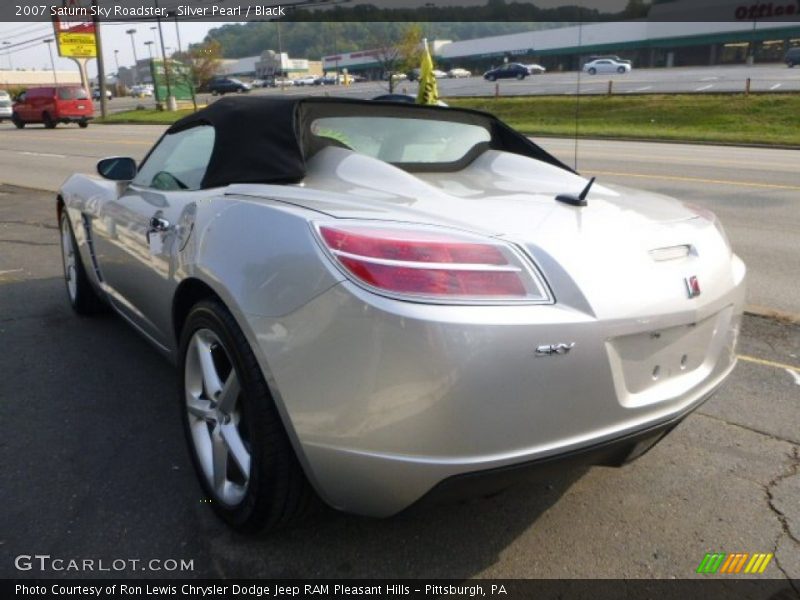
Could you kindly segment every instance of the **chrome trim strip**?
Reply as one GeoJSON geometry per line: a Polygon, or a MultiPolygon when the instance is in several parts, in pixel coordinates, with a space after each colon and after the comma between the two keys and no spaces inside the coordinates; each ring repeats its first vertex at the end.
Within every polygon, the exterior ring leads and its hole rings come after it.
{"type": "Polygon", "coordinates": [[[519,272],[523,269],[511,265],[503,266],[486,264],[470,263],[449,263],[427,262],[417,262],[389,259],[385,259],[354,254],[333,249],[330,250],[335,256],[349,258],[363,262],[382,265],[417,269],[463,271],[519,272]]]}

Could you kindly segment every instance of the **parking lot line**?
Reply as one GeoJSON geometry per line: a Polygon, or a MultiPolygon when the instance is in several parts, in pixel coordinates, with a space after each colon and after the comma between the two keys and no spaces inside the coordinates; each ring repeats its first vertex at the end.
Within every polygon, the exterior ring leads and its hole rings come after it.
{"type": "Polygon", "coordinates": [[[744,361],[765,366],[781,369],[796,373],[800,373],[800,367],[778,362],[746,355],[739,354],[738,358],[744,361]]]}
{"type": "Polygon", "coordinates": [[[800,186],[790,185],[749,182],[700,178],[693,177],[632,173],[608,171],[593,171],[594,174],[601,175],[640,178],[669,180],[726,185],[775,189],[800,190],[800,186]]]}

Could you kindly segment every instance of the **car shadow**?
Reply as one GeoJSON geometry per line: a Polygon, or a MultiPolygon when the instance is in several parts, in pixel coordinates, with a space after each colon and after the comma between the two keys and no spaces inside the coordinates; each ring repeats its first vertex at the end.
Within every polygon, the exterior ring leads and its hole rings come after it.
{"type": "Polygon", "coordinates": [[[305,525],[254,538],[231,532],[212,514],[194,477],[181,429],[176,370],[118,317],[110,314],[81,319],[69,310],[60,277],[0,282],[0,315],[13,303],[16,316],[0,321],[3,352],[0,356],[0,371],[14,376],[0,381],[0,420],[8,434],[0,442],[9,482],[0,486],[0,505],[6,507],[0,521],[0,572],[1,577],[100,577],[127,576],[287,578],[321,577],[466,578],[491,571],[499,556],[524,532],[538,528],[540,519],[586,470],[572,469],[545,481],[524,483],[490,497],[439,505],[424,504],[387,519],[369,519],[323,510],[305,525]],[[16,571],[12,557],[30,551],[67,558],[96,557],[110,561],[121,558],[192,560],[191,571],[140,573],[140,566],[104,573],[16,571]]]}

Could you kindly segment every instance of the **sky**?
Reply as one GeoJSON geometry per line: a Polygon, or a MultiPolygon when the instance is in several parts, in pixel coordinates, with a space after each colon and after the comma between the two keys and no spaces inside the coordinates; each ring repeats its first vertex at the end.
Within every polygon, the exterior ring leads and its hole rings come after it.
{"type": "MultiPolygon", "coordinates": [[[[4,41],[14,44],[52,34],[52,25],[48,22],[0,22],[0,69],[19,68],[50,70],[50,57],[44,41],[35,43],[29,48],[7,52],[3,46],[4,41]]],[[[124,31],[132,28],[138,30],[134,36],[137,59],[150,57],[146,41],[154,41],[152,48],[154,55],[161,53],[156,31],[150,30],[156,23],[147,21],[137,23],[127,22],[106,22],[101,25],[104,55],[107,74],[116,72],[115,51],[120,66],[130,66],[134,61],[131,39],[124,31]]],[[[543,8],[568,4],[581,5],[608,11],[623,10],[628,0],[540,0],[534,3],[543,8]]],[[[209,30],[224,23],[190,21],[179,24],[182,47],[186,48],[188,44],[202,41],[209,30]]],[[[178,45],[174,20],[162,23],[165,45],[169,54],[177,50],[178,45]]],[[[53,51],[57,71],[78,69],[73,61],[58,57],[54,44],[53,51]]],[[[437,5],[484,5],[487,0],[438,0],[437,5]]],[[[392,6],[394,0],[350,0],[350,4],[380,4],[387,7],[392,6]]],[[[89,75],[96,76],[96,61],[89,61],[89,75]]],[[[414,0],[401,0],[406,6],[414,0]]]]}
{"type": "MultiPolygon", "coordinates": [[[[150,29],[156,25],[150,21],[135,23],[128,22],[120,23],[109,22],[101,24],[103,51],[107,73],[116,72],[115,54],[113,50],[120,50],[116,56],[120,66],[130,66],[134,62],[130,36],[124,32],[129,29],[136,29],[134,36],[137,57],[141,59],[150,57],[146,41],[157,41],[151,47],[155,56],[160,50],[157,32],[150,29]]],[[[50,57],[45,42],[37,43],[32,47],[7,54],[1,42],[8,41],[13,44],[47,35],[52,36],[53,31],[52,24],[48,22],[0,22],[0,70],[9,68],[9,58],[13,67],[44,70],[50,70],[50,57]]],[[[193,22],[179,24],[182,47],[185,49],[190,43],[201,42],[209,30],[223,24],[211,22],[193,22]]],[[[178,48],[175,23],[165,21],[162,25],[165,45],[169,54],[178,48]]],[[[58,57],[55,45],[52,46],[57,70],[76,70],[77,66],[72,60],[58,57]]],[[[90,76],[96,75],[96,61],[89,61],[90,76]]]]}

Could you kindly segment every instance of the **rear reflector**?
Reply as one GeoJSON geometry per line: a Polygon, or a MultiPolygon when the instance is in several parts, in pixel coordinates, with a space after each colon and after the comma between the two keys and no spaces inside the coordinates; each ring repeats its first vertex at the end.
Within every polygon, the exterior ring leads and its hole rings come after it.
{"type": "Polygon", "coordinates": [[[543,284],[531,265],[510,245],[492,239],[432,228],[349,223],[345,225],[333,224],[320,224],[317,229],[322,242],[336,261],[353,280],[370,288],[406,296],[439,300],[537,302],[548,301],[543,284]]]}

